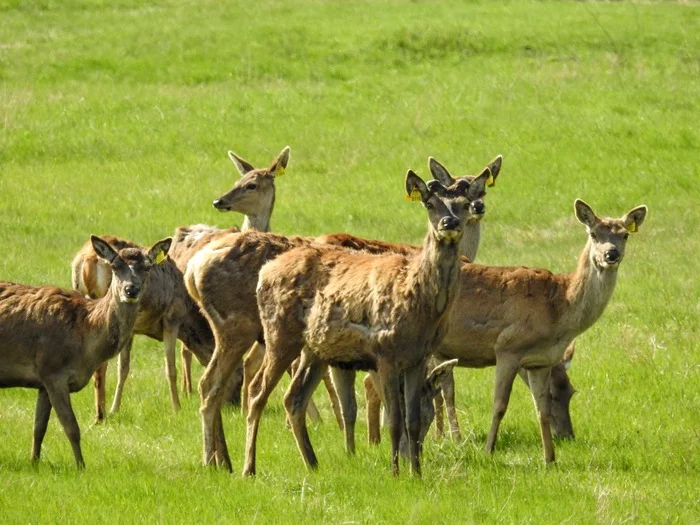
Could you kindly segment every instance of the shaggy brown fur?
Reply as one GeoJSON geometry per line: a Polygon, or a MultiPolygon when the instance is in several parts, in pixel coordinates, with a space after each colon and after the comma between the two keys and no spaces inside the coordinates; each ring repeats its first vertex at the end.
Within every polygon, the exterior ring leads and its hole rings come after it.
{"type": "Polygon", "coordinates": [[[147,286],[147,278],[152,265],[169,250],[171,239],[166,239],[157,243],[148,251],[130,247],[116,251],[102,239],[93,236],[92,241],[95,252],[109,264],[113,277],[106,295],[99,300],[88,300],[79,293],[52,287],[35,287],[5,282],[0,282],[0,388],[25,387],[38,389],[32,452],[32,460],[38,460],[52,407],[54,408],[71,444],[76,463],[80,469],[84,466],[80,443],[80,430],[70,403],[70,393],[81,390],[99,365],[116,354],[130,339],[137,316],[138,302],[147,286]]]}

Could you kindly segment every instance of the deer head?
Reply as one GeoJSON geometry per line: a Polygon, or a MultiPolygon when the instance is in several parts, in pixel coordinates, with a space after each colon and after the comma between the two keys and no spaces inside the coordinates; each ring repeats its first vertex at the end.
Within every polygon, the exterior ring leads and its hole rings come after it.
{"type": "Polygon", "coordinates": [[[172,241],[170,237],[157,242],[147,251],[136,248],[125,248],[117,252],[109,243],[92,234],[91,242],[96,254],[110,265],[112,273],[111,291],[124,303],[137,303],[145,286],[147,276],[154,264],[159,264],[166,260],[172,241]]]}
{"type": "Polygon", "coordinates": [[[406,176],[405,185],[408,199],[415,200],[420,200],[427,211],[431,230],[438,243],[452,244],[460,242],[463,232],[463,222],[453,212],[451,208],[451,200],[455,198],[446,187],[436,180],[431,180],[427,184],[413,171],[409,170],[406,176]]]}
{"type": "Polygon", "coordinates": [[[486,166],[479,175],[467,175],[455,178],[449,172],[442,164],[432,157],[429,157],[429,167],[433,177],[446,187],[455,192],[462,192],[463,200],[453,205],[453,210],[465,223],[482,220],[486,211],[484,200],[486,193],[486,187],[494,186],[502,164],[502,156],[498,155],[486,166]]]}
{"type": "Polygon", "coordinates": [[[624,256],[626,243],[630,233],[635,233],[644,221],[647,213],[647,207],[642,205],[631,210],[620,219],[608,218],[599,218],[588,204],[578,198],[574,204],[575,212],[577,219],[586,226],[589,236],[589,257],[596,268],[600,271],[617,269],[624,256]]]}
{"type": "Polygon", "coordinates": [[[232,151],[228,152],[229,157],[240,173],[241,177],[230,191],[219,198],[213,201],[213,206],[220,211],[235,211],[250,216],[256,216],[271,213],[275,196],[275,179],[284,173],[290,158],[290,147],[286,146],[267,168],[259,169],[254,168],[251,164],[232,151]]]}

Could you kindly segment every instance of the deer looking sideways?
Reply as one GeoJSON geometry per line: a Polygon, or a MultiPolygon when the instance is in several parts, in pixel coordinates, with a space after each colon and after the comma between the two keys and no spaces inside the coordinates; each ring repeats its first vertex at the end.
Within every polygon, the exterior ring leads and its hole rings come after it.
{"type": "Polygon", "coordinates": [[[427,184],[410,169],[406,177],[406,192],[421,200],[428,213],[429,227],[420,253],[408,256],[392,253],[376,255],[320,244],[298,248],[281,255],[261,268],[257,296],[266,347],[263,365],[250,386],[250,402],[247,425],[245,475],[256,474],[256,440],[262,411],[272,390],[289,364],[301,355],[300,363],[284,399],[284,404],[298,447],[307,466],[316,468],[317,460],[308,435],[304,413],[308,400],[328,365],[344,368],[377,370],[388,409],[392,446],[392,470],[395,475],[399,473],[398,452],[405,417],[412,472],[420,476],[421,399],[426,373],[426,360],[446,332],[448,315],[454,299],[459,271],[459,245],[463,232],[463,224],[451,210],[448,189],[435,179],[427,184]]]}
{"type": "MultiPolygon", "coordinates": [[[[175,350],[176,340],[180,339],[188,350],[183,352],[187,357],[183,373],[186,384],[191,384],[190,375],[191,352],[205,366],[214,350],[213,336],[207,322],[185,289],[182,274],[190,257],[207,242],[238,229],[220,230],[210,226],[196,225],[177,228],[167,262],[156,268],[151,277],[153,284],[142,297],[134,333],[148,336],[164,343],[166,376],[168,380],[172,406],[177,410],[180,406],[176,383],[175,350]]],[[[230,150],[229,157],[242,176],[228,193],[214,201],[214,206],[223,211],[237,211],[246,215],[243,227],[268,227],[274,203],[274,178],[283,172],[288,163],[290,150],[287,146],[267,169],[257,169],[230,150]]],[[[107,264],[99,258],[91,243],[87,242],[72,262],[72,287],[93,299],[104,296],[109,288],[112,275],[107,264]]],[[[125,382],[129,372],[131,340],[119,355],[119,372],[116,390],[110,413],[118,412],[120,406],[125,382]]],[[[95,372],[96,420],[102,420],[105,413],[105,378],[107,366],[106,362],[95,372]]],[[[105,235],[107,242],[118,248],[140,248],[133,242],[105,235]]]]}
{"type": "Polygon", "coordinates": [[[35,287],[0,281],[0,388],[15,387],[37,388],[38,392],[31,459],[36,462],[39,458],[52,407],[54,408],[71,444],[77,467],[85,467],[80,444],[80,430],[71,405],[70,393],[79,391],[85,386],[98,366],[115,355],[129,342],[137,316],[138,304],[149,284],[147,278],[152,267],[165,258],[171,243],[171,238],[161,240],[148,250],[128,247],[117,251],[102,239],[92,236],[91,242],[96,254],[108,264],[112,275],[111,284],[105,295],[99,300],[88,300],[78,292],[52,287],[35,287]]]}

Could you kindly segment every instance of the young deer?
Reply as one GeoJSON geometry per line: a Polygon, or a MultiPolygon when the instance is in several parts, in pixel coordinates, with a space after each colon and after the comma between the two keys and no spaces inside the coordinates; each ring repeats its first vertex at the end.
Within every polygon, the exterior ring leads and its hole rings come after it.
{"type": "MultiPolygon", "coordinates": [[[[189,296],[184,286],[182,274],[190,257],[203,245],[222,235],[239,229],[221,230],[207,226],[197,225],[177,229],[173,238],[173,243],[167,263],[159,267],[151,278],[154,284],[142,300],[135,328],[136,334],[149,336],[164,343],[165,366],[173,408],[178,409],[180,405],[176,382],[175,351],[176,340],[180,339],[188,350],[183,350],[183,373],[185,386],[191,385],[191,354],[195,354],[200,362],[205,365],[213,352],[213,336],[207,322],[189,296]]],[[[290,150],[287,146],[267,169],[255,169],[246,161],[234,153],[229,151],[229,157],[242,175],[232,190],[214,202],[214,206],[224,211],[236,211],[247,214],[243,226],[268,225],[274,202],[274,177],[282,174],[288,163],[290,150]]],[[[72,265],[72,278],[73,288],[92,298],[103,297],[109,287],[111,276],[108,265],[99,259],[94,251],[91,243],[87,242],[74,258],[72,265]]],[[[130,369],[131,341],[118,356],[118,380],[110,413],[119,411],[125,383],[130,369]]],[[[96,420],[103,420],[105,411],[105,381],[107,362],[95,371],[96,420]]],[[[133,242],[110,236],[104,238],[117,247],[139,247],[133,242]]]]}
{"type": "Polygon", "coordinates": [[[169,238],[158,242],[147,251],[130,247],[117,251],[104,240],[92,235],[91,242],[95,253],[108,264],[112,275],[110,287],[102,298],[94,301],[85,298],[79,293],[52,287],[35,287],[5,282],[0,283],[0,387],[25,387],[38,389],[31,459],[38,461],[52,406],[54,408],[71,444],[77,466],[84,467],[80,443],[80,430],[70,403],[70,393],[81,390],[99,365],[117,354],[130,339],[136,319],[139,302],[148,286],[148,276],[152,266],[164,259],[171,243],[169,238]]]}
{"type": "Polygon", "coordinates": [[[392,254],[374,255],[326,245],[306,246],[284,253],[264,266],[260,273],[257,296],[266,345],[263,365],[250,386],[250,404],[248,413],[244,475],[255,475],[256,440],[262,411],[271,392],[288,366],[301,354],[301,359],[284,400],[284,405],[303,459],[310,468],[316,468],[317,460],[306,429],[305,412],[307,402],[328,364],[345,368],[378,370],[389,413],[392,442],[392,467],[394,475],[399,473],[398,452],[405,417],[408,433],[408,447],[413,472],[420,476],[420,406],[427,357],[444,336],[448,315],[454,299],[459,271],[459,244],[464,229],[461,221],[451,210],[446,188],[436,180],[427,185],[410,169],[405,179],[407,193],[420,199],[428,212],[429,225],[421,253],[411,256],[392,254]]]}
{"type": "Polygon", "coordinates": [[[647,210],[645,206],[636,207],[619,219],[598,217],[586,203],[576,199],[574,206],[577,219],[586,226],[589,235],[575,271],[567,274],[554,274],[542,269],[495,267],[464,264],[461,269],[458,295],[452,310],[448,333],[435,353],[439,357],[459,360],[460,366],[479,367],[496,365],[492,424],[487,438],[486,451],[493,452],[500,423],[506,411],[514,379],[520,368],[526,369],[527,378],[537,410],[546,463],[555,461],[550,424],[552,413],[551,379],[553,367],[558,365],[574,338],[592,326],[603,312],[614,290],[619,266],[623,258],[629,232],[637,232],[645,219],[647,210]]]}

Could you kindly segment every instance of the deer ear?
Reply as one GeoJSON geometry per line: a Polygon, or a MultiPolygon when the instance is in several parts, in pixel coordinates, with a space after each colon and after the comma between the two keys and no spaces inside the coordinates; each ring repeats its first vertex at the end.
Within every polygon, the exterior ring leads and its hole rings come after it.
{"type": "Polygon", "coordinates": [[[491,172],[489,167],[486,167],[482,172],[471,181],[470,187],[472,190],[471,195],[477,195],[483,191],[486,186],[494,186],[494,179],[491,172]]]}
{"type": "Polygon", "coordinates": [[[420,201],[424,202],[429,198],[431,194],[426,184],[416,173],[411,170],[408,170],[405,180],[406,198],[407,200],[420,201]]]}
{"type": "Polygon", "coordinates": [[[285,172],[288,163],[290,158],[290,147],[286,146],[280,153],[276,159],[272,163],[268,169],[268,172],[275,177],[282,176],[285,172]]]}
{"type": "Polygon", "coordinates": [[[90,239],[94,250],[97,255],[104,260],[111,264],[118,255],[117,251],[108,243],[99,237],[91,235],[90,239]]]}
{"type": "Polygon", "coordinates": [[[160,264],[167,259],[167,254],[171,246],[172,242],[172,238],[171,237],[161,240],[156,243],[149,249],[148,253],[148,257],[152,264],[160,264]]]}
{"type": "Polygon", "coordinates": [[[454,367],[458,364],[458,359],[453,359],[441,363],[432,369],[427,376],[426,381],[426,387],[431,396],[434,397],[440,392],[440,384],[443,379],[453,372],[454,367]]]}
{"type": "Polygon", "coordinates": [[[487,166],[491,173],[491,179],[487,182],[487,186],[491,187],[495,185],[496,178],[499,175],[502,164],[502,155],[499,155],[493,159],[487,166]]]}
{"type": "Polygon", "coordinates": [[[625,225],[625,228],[630,232],[637,232],[639,227],[644,222],[647,212],[647,207],[643,205],[633,209],[625,215],[622,219],[625,225]]]}
{"type": "Polygon", "coordinates": [[[455,180],[444,166],[434,158],[431,156],[429,159],[429,168],[432,175],[434,179],[438,180],[442,185],[448,187],[454,184],[455,180]]]}
{"type": "Polygon", "coordinates": [[[255,169],[251,164],[242,158],[232,151],[228,151],[228,155],[230,159],[234,164],[238,170],[240,175],[243,176],[249,172],[255,169]]]}
{"type": "Polygon", "coordinates": [[[580,199],[576,199],[574,204],[575,212],[577,219],[583,224],[589,227],[589,228],[595,225],[598,220],[598,218],[590,206],[580,199]]]}

